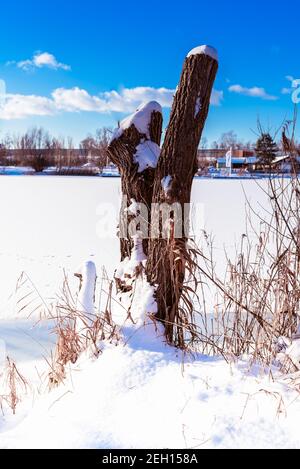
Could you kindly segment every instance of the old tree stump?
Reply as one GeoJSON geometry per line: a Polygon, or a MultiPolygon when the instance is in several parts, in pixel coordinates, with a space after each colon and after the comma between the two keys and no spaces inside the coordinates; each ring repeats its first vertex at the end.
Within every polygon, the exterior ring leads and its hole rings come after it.
{"type": "MultiPolygon", "coordinates": [[[[108,153],[111,160],[118,167],[121,177],[123,199],[120,214],[120,224],[119,226],[121,257],[122,262],[126,257],[130,257],[134,244],[134,240],[128,235],[127,228],[130,220],[134,217],[134,213],[130,212],[130,207],[132,203],[143,204],[147,207],[147,213],[150,213],[152,200],[155,170],[160,152],[160,144],[162,132],[162,113],[161,106],[156,102],[149,102],[139,107],[135,113],[122,121],[121,126],[116,130],[108,149],[108,153]],[[144,155],[144,161],[138,161],[140,153],[142,160],[144,155]]],[[[146,255],[148,251],[147,235],[143,241],[143,247],[146,255]]]]}
{"type": "Polygon", "coordinates": [[[175,95],[169,123],[160,153],[158,147],[161,139],[162,121],[161,109],[158,103],[151,102],[140,107],[135,114],[124,120],[116,132],[108,150],[110,158],[119,168],[122,180],[122,191],[126,201],[121,208],[120,225],[121,260],[132,255],[133,251],[140,249],[146,260],[146,273],[149,283],[155,286],[155,297],[158,308],[157,319],[164,323],[166,339],[169,343],[184,348],[184,332],[192,306],[185,295],[185,278],[191,267],[192,261],[188,246],[188,212],[186,208],[190,201],[193,178],[197,170],[197,151],[209,109],[210,99],[218,67],[217,51],[209,46],[201,46],[192,50],[185,59],[179,85],[175,95]],[[129,207],[135,206],[143,202],[147,208],[147,236],[132,236],[127,231],[124,237],[123,225],[137,216],[140,212],[129,207]],[[186,306],[181,306],[181,298],[186,306]]]}

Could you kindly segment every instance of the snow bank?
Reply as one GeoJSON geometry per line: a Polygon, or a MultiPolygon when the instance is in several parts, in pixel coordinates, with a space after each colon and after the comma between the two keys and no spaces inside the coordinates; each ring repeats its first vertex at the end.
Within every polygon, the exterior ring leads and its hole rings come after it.
{"type": "Polygon", "coordinates": [[[149,125],[151,120],[151,115],[154,111],[162,113],[162,108],[158,102],[154,101],[149,101],[151,102],[141,104],[136,111],[136,112],[122,120],[118,129],[116,129],[113,135],[112,140],[119,138],[123,133],[127,129],[134,125],[139,132],[144,135],[149,139],[150,139],[149,129],[149,125]]]}
{"type": "Polygon", "coordinates": [[[247,362],[242,362],[229,366],[221,359],[197,356],[194,361],[160,342],[142,341],[144,331],[135,335],[125,329],[126,345],[115,346],[105,345],[99,359],[93,362],[85,356],[73,367],[65,384],[52,392],[35,398],[33,403],[29,397],[15,417],[10,415],[1,416],[0,435],[0,448],[121,448],[192,448],[197,449],[220,448],[300,448],[300,438],[298,430],[300,408],[296,392],[288,391],[285,386],[248,371],[247,362]]]}
{"type": "Polygon", "coordinates": [[[216,49],[210,46],[206,45],[201,45],[203,46],[199,46],[193,49],[188,53],[187,57],[190,57],[194,55],[203,54],[209,56],[215,60],[218,61],[218,53],[216,49]]]}
{"type": "Polygon", "coordinates": [[[136,147],[136,152],[134,155],[134,162],[138,164],[139,166],[138,172],[140,173],[144,171],[148,168],[156,168],[157,164],[160,154],[161,149],[157,144],[149,140],[141,143],[136,147]]]}
{"type": "MultiPolygon", "coordinates": [[[[222,359],[198,355],[189,356],[165,344],[162,326],[152,319],[157,309],[154,297],[155,290],[142,277],[135,282],[134,294],[130,293],[121,304],[116,297],[112,303],[114,321],[117,316],[123,339],[118,347],[105,342],[100,343],[101,353],[98,359],[91,359],[88,353],[82,355],[77,364],[68,366],[66,382],[49,393],[45,388],[44,382],[47,375],[47,363],[34,354],[31,363],[19,363],[19,370],[26,377],[35,378],[35,383],[39,392],[29,392],[19,405],[15,416],[4,406],[4,415],[0,414],[0,448],[135,448],[194,448],[300,448],[300,435],[297,431],[300,415],[300,404],[297,390],[290,389],[276,369],[272,369],[272,377],[255,367],[251,368],[245,359],[229,364],[222,359]],[[131,319],[128,319],[128,304],[130,304],[131,319]]],[[[40,357],[46,353],[41,346],[40,357]]]]}

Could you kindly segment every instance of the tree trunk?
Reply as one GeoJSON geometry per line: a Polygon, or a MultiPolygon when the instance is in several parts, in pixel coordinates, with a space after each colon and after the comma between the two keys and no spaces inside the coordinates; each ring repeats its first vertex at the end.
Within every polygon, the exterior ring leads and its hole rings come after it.
{"type": "MultiPolygon", "coordinates": [[[[149,102],[138,109],[136,113],[122,121],[120,126],[110,144],[108,148],[108,154],[110,159],[118,168],[121,175],[122,196],[123,196],[120,213],[119,226],[119,232],[121,256],[121,261],[130,257],[135,245],[135,241],[128,231],[128,227],[131,221],[138,215],[129,211],[132,203],[142,204],[146,207],[148,215],[151,211],[151,206],[153,191],[155,169],[160,151],[159,147],[161,139],[162,129],[162,119],[161,106],[155,102],[149,102]],[[136,156],[139,148],[143,148],[150,151],[151,163],[143,161],[139,162],[136,156]],[[157,155],[151,153],[153,148],[158,152],[157,155]]],[[[148,220],[147,227],[147,232],[142,241],[143,251],[146,257],[148,250],[148,243],[150,220],[148,220]]],[[[128,288],[117,278],[117,283],[120,288],[128,288]]]]}
{"type": "Polygon", "coordinates": [[[192,306],[185,296],[187,309],[180,307],[180,300],[185,294],[184,282],[186,273],[193,263],[187,246],[188,234],[186,230],[189,220],[184,216],[185,204],[189,204],[193,179],[197,169],[197,151],[209,108],[210,98],[218,67],[216,53],[212,48],[202,47],[193,50],[187,57],[184,64],[179,86],[175,96],[169,123],[155,176],[153,195],[153,204],[166,204],[171,210],[168,223],[168,237],[164,236],[165,227],[161,216],[155,220],[152,216],[152,230],[158,230],[159,234],[151,238],[149,242],[147,268],[147,276],[150,283],[157,286],[156,293],[156,299],[158,307],[158,319],[164,323],[168,342],[184,348],[184,323],[187,323],[192,306]]]}

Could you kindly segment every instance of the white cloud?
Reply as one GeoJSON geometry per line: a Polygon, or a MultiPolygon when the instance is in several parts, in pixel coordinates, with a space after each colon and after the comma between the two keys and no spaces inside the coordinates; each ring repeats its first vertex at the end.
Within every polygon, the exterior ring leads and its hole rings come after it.
{"type": "Polygon", "coordinates": [[[86,90],[75,87],[71,89],[60,88],[56,89],[52,94],[53,102],[55,103],[57,110],[69,112],[76,112],[80,111],[93,112],[107,112],[106,106],[104,101],[97,96],[93,96],[89,94],[86,90]]]}
{"type": "Polygon", "coordinates": [[[59,88],[52,93],[53,98],[59,109],[71,112],[78,111],[90,111],[102,113],[117,112],[124,113],[133,112],[141,103],[154,100],[159,102],[163,108],[167,108],[171,107],[175,90],[164,88],[141,87],[129,88],[123,88],[119,92],[114,90],[101,93],[96,96],[90,95],[86,90],[75,87],[70,89],[59,88]]]}
{"type": "MultiPolygon", "coordinates": [[[[101,93],[98,95],[91,95],[86,90],[75,87],[70,89],[62,88],[55,89],[52,93],[51,98],[34,95],[7,94],[5,101],[0,108],[0,119],[8,120],[25,118],[34,115],[39,116],[54,115],[59,112],[81,112],[112,113],[110,112],[128,113],[133,112],[142,102],[154,100],[159,102],[165,108],[170,108],[172,104],[175,90],[164,88],[142,87],[128,88],[124,88],[119,91],[114,90],[101,93]]],[[[211,101],[211,105],[220,105],[223,98],[223,91],[213,90],[211,101]]]]}
{"type": "Polygon", "coordinates": [[[217,90],[213,89],[211,97],[211,104],[215,106],[220,106],[223,100],[224,96],[224,92],[222,91],[217,90]]]}
{"type": "Polygon", "coordinates": [[[279,99],[275,96],[273,96],[267,93],[265,89],[260,87],[254,87],[248,88],[237,84],[238,85],[233,85],[229,87],[229,91],[234,93],[241,94],[246,96],[260,98],[260,99],[273,101],[279,99]]]}
{"type": "MultiPolygon", "coordinates": [[[[65,64],[58,61],[54,55],[47,52],[38,52],[30,59],[25,60],[16,62],[17,67],[27,71],[36,68],[50,68],[55,70],[60,69],[66,70],[70,70],[71,68],[70,66],[65,64]]],[[[14,61],[9,63],[15,63],[14,61]]]]}
{"type": "Polygon", "coordinates": [[[292,94],[295,89],[295,87],[293,85],[295,80],[293,76],[289,75],[288,74],[285,78],[291,83],[291,85],[290,87],[286,87],[282,88],[281,93],[284,95],[292,94]]]}
{"type": "Polygon", "coordinates": [[[56,110],[55,103],[51,99],[44,97],[33,95],[7,94],[5,100],[2,104],[0,108],[0,119],[7,120],[19,119],[28,117],[33,116],[42,116],[53,115],[56,110]]]}

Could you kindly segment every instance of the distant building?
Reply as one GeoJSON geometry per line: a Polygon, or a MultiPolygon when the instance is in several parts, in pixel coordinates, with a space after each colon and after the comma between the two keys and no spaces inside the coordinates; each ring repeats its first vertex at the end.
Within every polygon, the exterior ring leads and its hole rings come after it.
{"type": "MultiPolygon", "coordinates": [[[[239,158],[233,157],[232,160],[232,169],[242,169],[247,167],[247,159],[245,158],[239,158]]],[[[218,170],[226,168],[226,157],[222,157],[217,159],[217,164],[216,166],[218,170]]]]}
{"type": "MultiPolygon", "coordinates": [[[[232,161],[232,170],[238,170],[252,172],[257,172],[286,173],[291,173],[295,171],[298,173],[300,172],[300,157],[292,157],[289,155],[278,155],[275,159],[270,165],[262,164],[257,156],[239,157],[233,156],[232,161]]],[[[226,157],[222,157],[217,159],[216,168],[220,170],[226,168],[226,157]]]]}
{"type": "MultiPolygon", "coordinates": [[[[215,167],[218,169],[222,169],[226,167],[226,154],[229,149],[204,149],[202,150],[198,150],[198,165],[200,169],[207,167],[215,167]]],[[[232,151],[232,159],[233,169],[248,169],[249,165],[253,165],[253,163],[257,161],[253,151],[236,149],[232,151]]]]}
{"type": "Polygon", "coordinates": [[[282,173],[291,173],[295,171],[300,173],[300,158],[299,156],[295,157],[291,157],[290,155],[282,155],[280,156],[279,156],[272,162],[271,167],[273,171],[276,171],[282,173]]]}
{"type": "MultiPolygon", "coordinates": [[[[227,153],[228,149],[199,149],[198,152],[198,160],[200,164],[204,161],[211,162],[215,162],[220,158],[225,158],[227,153]]],[[[232,151],[232,154],[233,158],[243,158],[250,157],[254,156],[254,152],[250,150],[243,150],[237,149],[232,151]]]]}

